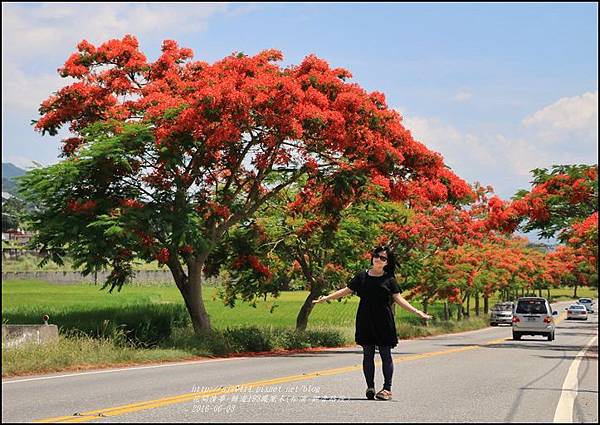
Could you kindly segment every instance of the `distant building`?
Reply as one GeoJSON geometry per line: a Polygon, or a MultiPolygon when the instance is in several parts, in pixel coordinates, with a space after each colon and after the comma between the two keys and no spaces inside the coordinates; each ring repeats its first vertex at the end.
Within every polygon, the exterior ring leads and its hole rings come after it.
{"type": "Polygon", "coordinates": [[[2,240],[13,241],[20,245],[26,245],[29,241],[34,235],[32,232],[28,232],[21,229],[11,229],[2,233],[2,240]]]}

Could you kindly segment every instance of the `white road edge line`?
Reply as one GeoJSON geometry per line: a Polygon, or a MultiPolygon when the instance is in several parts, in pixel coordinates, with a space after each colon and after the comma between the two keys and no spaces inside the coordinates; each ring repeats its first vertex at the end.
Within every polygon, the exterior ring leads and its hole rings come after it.
{"type": "Polygon", "coordinates": [[[41,380],[61,378],[78,376],[96,374],[129,371],[144,369],[188,365],[198,363],[196,364],[235,360],[253,358],[251,357],[233,357],[231,358],[227,358],[203,360],[196,360],[184,362],[162,364],[156,365],[121,368],[117,369],[111,369],[68,374],[49,376],[45,376],[21,379],[6,381],[2,381],[2,385],[23,382],[41,380]]]}
{"type": "Polygon", "coordinates": [[[573,410],[574,402],[576,398],[578,389],[578,371],[581,360],[587,350],[594,342],[598,337],[596,334],[577,355],[573,361],[569,369],[562,388],[561,396],[557,405],[554,417],[554,423],[573,423],[573,410]]]}
{"type": "MultiPolygon", "coordinates": [[[[143,369],[178,366],[194,364],[199,364],[216,362],[240,360],[258,358],[254,356],[241,356],[239,357],[220,358],[203,360],[194,360],[183,362],[159,364],[157,365],[139,366],[135,366],[113,369],[104,369],[100,370],[76,373],[58,375],[48,376],[41,376],[29,378],[9,380],[3,380],[1,385],[15,383],[50,379],[63,378],[95,374],[118,372],[133,371],[143,369]]],[[[334,350],[340,349],[340,347],[333,347],[329,348],[324,348],[323,351],[334,350]]]]}

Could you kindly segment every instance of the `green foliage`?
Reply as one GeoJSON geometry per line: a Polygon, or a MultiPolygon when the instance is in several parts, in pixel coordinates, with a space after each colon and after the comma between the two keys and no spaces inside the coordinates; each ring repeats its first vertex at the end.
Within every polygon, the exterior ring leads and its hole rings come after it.
{"type": "Polygon", "coordinates": [[[245,326],[228,327],[224,329],[216,329],[195,336],[190,329],[183,329],[176,332],[169,341],[170,346],[193,351],[203,351],[215,355],[222,355],[234,353],[259,352],[278,350],[285,350],[318,347],[333,347],[345,345],[351,342],[339,331],[334,329],[322,329],[299,332],[289,328],[245,326]]]}
{"type": "MultiPolygon", "coordinates": [[[[90,126],[83,133],[86,142],[78,154],[49,167],[32,170],[22,177],[20,193],[26,201],[33,203],[37,208],[30,215],[32,229],[38,233],[31,242],[31,247],[40,250],[44,256],[43,264],[50,260],[62,265],[65,255],[73,259],[74,268],[82,266],[83,274],[90,274],[97,270],[110,267],[113,271],[106,282],[110,289],[119,288],[131,278],[132,245],[136,245],[135,234],[124,229],[136,226],[149,226],[152,205],[145,209],[121,208],[121,202],[125,199],[141,199],[143,194],[135,179],[135,157],[154,139],[147,125],[136,123],[127,124],[118,132],[116,123],[101,122],[90,126]]],[[[153,260],[148,253],[138,249],[138,256],[148,261],[153,260]]]]}
{"type": "Polygon", "coordinates": [[[10,229],[15,229],[19,228],[24,229],[28,228],[26,220],[27,212],[27,208],[25,202],[16,197],[12,197],[2,203],[2,231],[4,232],[10,229]]]}
{"type": "Polygon", "coordinates": [[[316,211],[295,215],[286,210],[286,204],[297,192],[292,189],[282,193],[278,201],[260,210],[254,220],[241,224],[230,230],[227,238],[208,263],[226,267],[232,278],[226,281],[220,295],[226,304],[233,307],[238,297],[255,305],[257,299],[271,295],[276,296],[282,288],[292,286],[298,289],[311,290],[319,295],[344,286],[356,272],[367,267],[369,263],[365,256],[372,248],[378,238],[382,236],[384,222],[404,220],[409,212],[397,203],[368,201],[350,205],[331,221],[316,211]],[[249,257],[255,257],[255,263],[240,261],[249,257]]]}

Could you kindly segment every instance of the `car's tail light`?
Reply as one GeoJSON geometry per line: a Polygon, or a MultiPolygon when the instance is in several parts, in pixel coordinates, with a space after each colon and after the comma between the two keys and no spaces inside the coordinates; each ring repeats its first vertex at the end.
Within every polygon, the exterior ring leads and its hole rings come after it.
{"type": "Polygon", "coordinates": [[[513,323],[517,323],[521,321],[520,320],[518,316],[513,316],[512,321],[513,323]]]}
{"type": "Polygon", "coordinates": [[[546,316],[543,321],[545,322],[543,323],[551,323],[552,321],[552,317],[550,316],[546,316]]]}

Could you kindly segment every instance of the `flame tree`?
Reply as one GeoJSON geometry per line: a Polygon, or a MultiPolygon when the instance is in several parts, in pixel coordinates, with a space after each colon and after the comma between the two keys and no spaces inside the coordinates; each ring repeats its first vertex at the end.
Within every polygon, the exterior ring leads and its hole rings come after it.
{"type": "Polygon", "coordinates": [[[120,288],[132,277],[132,259],[155,260],[169,268],[184,300],[197,333],[210,329],[210,320],[202,298],[203,270],[210,255],[231,228],[250,219],[259,208],[270,203],[284,188],[303,180],[302,194],[309,200],[317,192],[322,209],[341,210],[360,194],[363,187],[372,181],[389,189],[390,195],[403,199],[414,184],[443,195],[456,177],[443,167],[442,157],[413,139],[401,123],[400,115],[386,105],[383,93],[368,93],[356,84],[345,81],[352,76],[346,69],[330,68],[326,61],[309,54],[299,65],[284,68],[278,65],[283,55],[278,50],[265,50],[252,57],[238,52],[211,64],[193,60],[193,52],[171,40],[163,41],[161,57],[151,63],[139,49],[137,39],[129,35],[120,40],[110,40],[97,47],[83,40],[58,73],[76,80],[51,95],[41,105],[35,129],[54,136],[66,124],[73,136],[62,141],[63,161],[51,167],[31,172],[25,179],[23,196],[40,207],[31,218],[38,235],[34,242],[48,258],[59,262],[68,254],[88,273],[107,267],[113,268],[104,287],[120,288]]]}

